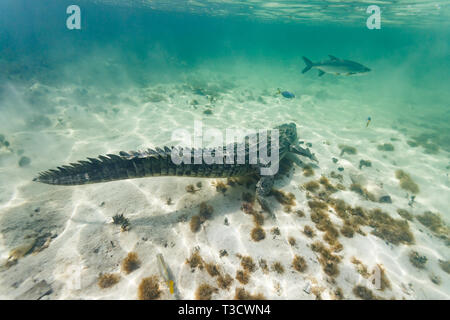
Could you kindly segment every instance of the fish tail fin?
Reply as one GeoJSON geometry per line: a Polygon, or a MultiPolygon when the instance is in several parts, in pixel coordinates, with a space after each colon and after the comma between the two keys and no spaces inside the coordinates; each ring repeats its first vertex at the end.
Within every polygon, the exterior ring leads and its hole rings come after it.
{"type": "Polygon", "coordinates": [[[302,73],[306,73],[308,71],[313,67],[313,62],[307,58],[303,56],[304,57],[302,57],[306,65],[306,66],[302,71],[302,73]]]}

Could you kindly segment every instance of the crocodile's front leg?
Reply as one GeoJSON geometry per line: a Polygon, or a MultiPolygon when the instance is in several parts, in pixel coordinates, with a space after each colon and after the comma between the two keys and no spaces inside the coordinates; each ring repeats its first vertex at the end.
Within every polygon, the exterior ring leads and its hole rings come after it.
{"type": "Polygon", "coordinates": [[[287,159],[293,162],[294,163],[298,166],[302,168],[305,166],[304,162],[296,155],[292,153],[287,153],[285,157],[287,159]]]}
{"type": "Polygon", "coordinates": [[[318,160],[315,156],[309,149],[310,148],[303,149],[300,145],[296,144],[298,145],[291,145],[290,147],[290,151],[298,155],[300,155],[308,158],[316,162],[318,162],[318,160]]]}
{"type": "Polygon", "coordinates": [[[274,184],[274,176],[264,176],[257,182],[256,187],[256,198],[260,204],[262,208],[268,212],[271,216],[273,218],[275,218],[273,211],[270,206],[267,197],[270,193],[274,184]]]}

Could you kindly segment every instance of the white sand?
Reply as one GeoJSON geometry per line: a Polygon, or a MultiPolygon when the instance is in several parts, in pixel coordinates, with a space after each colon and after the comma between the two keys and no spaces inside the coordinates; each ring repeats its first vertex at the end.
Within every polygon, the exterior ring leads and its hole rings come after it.
{"type": "MultiPolygon", "coordinates": [[[[5,264],[12,250],[33,240],[44,241],[50,237],[49,247],[19,259],[17,264],[0,270],[0,298],[12,299],[20,297],[42,280],[47,284],[24,297],[51,299],[136,299],[138,286],[142,278],[159,274],[155,255],[161,252],[174,277],[177,295],[172,295],[161,281],[162,299],[194,299],[197,287],[202,283],[217,284],[205,270],[192,271],[185,261],[196,248],[206,262],[215,262],[222,273],[228,273],[234,278],[237,270],[241,269],[238,254],[251,256],[257,265],[264,258],[270,266],[278,260],[285,268],[283,275],[270,270],[267,274],[258,266],[245,287],[235,280],[228,290],[220,290],[212,295],[212,299],[232,299],[238,286],[252,293],[261,293],[269,299],[316,299],[315,295],[302,290],[309,284],[325,299],[331,299],[336,288],[341,288],[345,299],[355,299],[352,290],[357,283],[366,284],[376,295],[389,299],[450,299],[450,277],[439,267],[438,260],[450,260],[449,247],[416,220],[408,223],[417,243],[413,245],[392,245],[370,234],[372,228],[364,226],[367,236],[356,235],[352,238],[338,237],[344,248],[340,253],[339,273],[333,284],[323,271],[309,244],[322,238],[321,231],[312,241],[301,232],[306,224],[313,227],[305,191],[299,188],[303,183],[334,171],[343,175],[347,189],[353,176],[375,194],[392,196],[392,205],[369,202],[350,190],[332,194],[355,207],[380,208],[396,219],[402,218],[395,212],[399,207],[417,215],[428,210],[441,213],[447,224],[449,198],[448,153],[442,149],[435,155],[425,154],[422,147],[411,148],[405,142],[411,139],[400,130],[407,126],[420,133],[420,119],[398,119],[391,107],[379,108],[385,101],[365,100],[357,95],[358,88],[364,89],[357,78],[336,79],[296,78],[281,84],[260,76],[227,78],[200,70],[196,75],[187,76],[184,82],[113,91],[90,88],[84,95],[81,88],[71,86],[49,87],[39,83],[26,87],[11,86],[9,104],[0,112],[11,120],[1,129],[13,148],[0,150],[0,264],[5,264]],[[300,138],[312,144],[320,166],[312,178],[305,178],[297,166],[292,176],[277,181],[275,187],[296,195],[295,210],[302,209],[307,215],[302,218],[287,212],[272,198],[276,219],[265,218],[266,238],[258,243],[251,240],[252,218],[240,210],[243,187],[229,188],[224,195],[216,191],[212,179],[180,178],[148,178],[74,187],[52,186],[31,182],[37,172],[100,154],[139,149],[170,144],[171,130],[181,127],[192,130],[195,120],[202,120],[205,127],[266,128],[290,121],[296,121],[300,138]],[[350,260],[357,257],[372,271],[378,263],[383,266],[393,289],[376,290],[359,275],[350,260]],[[211,115],[202,114],[208,99],[192,92],[187,85],[195,79],[213,79],[199,85],[221,90],[211,115]],[[30,117],[39,115],[23,98],[32,92],[55,108],[47,113],[49,122],[30,128],[30,117]],[[407,192],[401,189],[394,173],[398,168],[408,172],[421,189],[413,208],[408,206],[407,192]],[[199,205],[203,200],[214,207],[213,217],[205,222],[198,233],[191,233],[189,218],[198,213],[199,205]],[[120,271],[120,264],[129,251],[136,251],[142,263],[140,268],[128,275],[120,271]],[[120,282],[109,289],[100,289],[97,284],[99,273],[120,273],[120,282]],[[425,269],[419,270],[409,262],[408,255],[414,249],[428,258],[425,269]],[[131,230],[124,233],[112,223],[112,215],[123,213],[130,220],[131,230]],[[296,272],[291,266],[294,255],[304,256],[309,267],[305,273],[296,272]],[[273,94],[280,85],[296,94],[296,99],[287,100],[273,94]],[[357,147],[358,154],[339,156],[339,143],[357,147]],[[32,160],[30,166],[19,168],[19,148],[32,160]],[[194,194],[186,193],[185,186],[202,181],[202,189],[194,194]],[[378,151],[377,144],[392,143],[396,149],[391,152],[378,151]],[[359,170],[359,159],[371,160],[372,167],[359,170]],[[431,274],[440,277],[440,285],[434,284],[430,279],[431,274]],[[282,235],[274,236],[271,232],[272,227],[278,227],[282,235]],[[219,89],[224,82],[234,84],[227,90],[219,89]],[[374,121],[365,128],[365,119],[370,115],[374,121]],[[296,238],[296,246],[289,245],[288,237],[296,238]],[[196,109],[189,104],[195,98],[199,103],[196,109]],[[220,257],[219,250],[227,250],[228,256],[220,257]],[[355,89],[343,94],[349,84],[355,89]],[[340,159],[336,165],[332,161],[332,156],[340,159]],[[336,171],[339,166],[345,167],[343,172],[336,171]],[[174,204],[166,204],[169,196],[174,204]],[[50,288],[51,294],[41,293],[50,288]]],[[[343,221],[330,212],[331,221],[338,227],[343,221]]]]}

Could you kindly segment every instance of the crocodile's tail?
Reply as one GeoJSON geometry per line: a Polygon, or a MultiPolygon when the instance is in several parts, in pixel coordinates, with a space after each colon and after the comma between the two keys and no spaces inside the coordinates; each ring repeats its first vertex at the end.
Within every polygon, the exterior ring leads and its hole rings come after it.
{"type": "Polygon", "coordinates": [[[192,164],[187,163],[176,164],[172,159],[172,153],[174,152],[184,159],[184,149],[164,147],[164,150],[160,148],[152,149],[142,152],[129,151],[129,153],[121,151],[118,155],[110,154],[96,158],[88,158],[89,161],[80,161],[76,163],[72,163],[68,166],[63,166],[39,174],[33,181],[49,184],[58,185],[79,185],[154,176],[178,176],[201,177],[220,177],[241,176],[252,173],[256,170],[255,167],[248,164],[225,164],[225,160],[220,164],[206,164],[202,158],[199,162],[195,160],[196,156],[201,150],[187,149],[191,156],[192,164]]]}
{"type": "Polygon", "coordinates": [[[165,147],[164,150],[157,148],[154,150],[150,149],[143,152],[133,152],[127,153],[122,151],[118,155],[110,154],[96,158],[88,158],[89,161],[80,161],[67,166],[63,166],[40,173],[33,181],[56,185],[78,185],[103,182],[126,179],[130,179],[149,176],[167,175],[172,174],[176,175],[176,166],[171,160],[171,149],[165,147]]]}

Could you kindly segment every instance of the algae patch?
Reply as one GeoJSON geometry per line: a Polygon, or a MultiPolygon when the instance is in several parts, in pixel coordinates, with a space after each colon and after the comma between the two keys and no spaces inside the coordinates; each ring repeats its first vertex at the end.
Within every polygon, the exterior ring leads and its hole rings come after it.
{"type": "Polygon", "coordinates": [[[150,277],[144,278],[139,285],[138,290],[138,296],[139,300],[154,300],[159,298],[161,294],[161,291],[159,285],[159,280],[157,276],[152,276],[150,277]]]}
{"type": "Polygon", "coordinates": [[[419,192],[419,187],[412,179],[408,173],[407,173],[402,170],[397,170],[395,173],[396,178],[399,180],[400,186],[401,188],[414,194],[420,193],[419,192]]]}
{"type": "Polygon", "coordinates": [[[98,286],[102,289],[109,288],[113,286],[119,282],[120,278],[120,276],[116,274],[101,274],[98,281],[98,286]]]}

